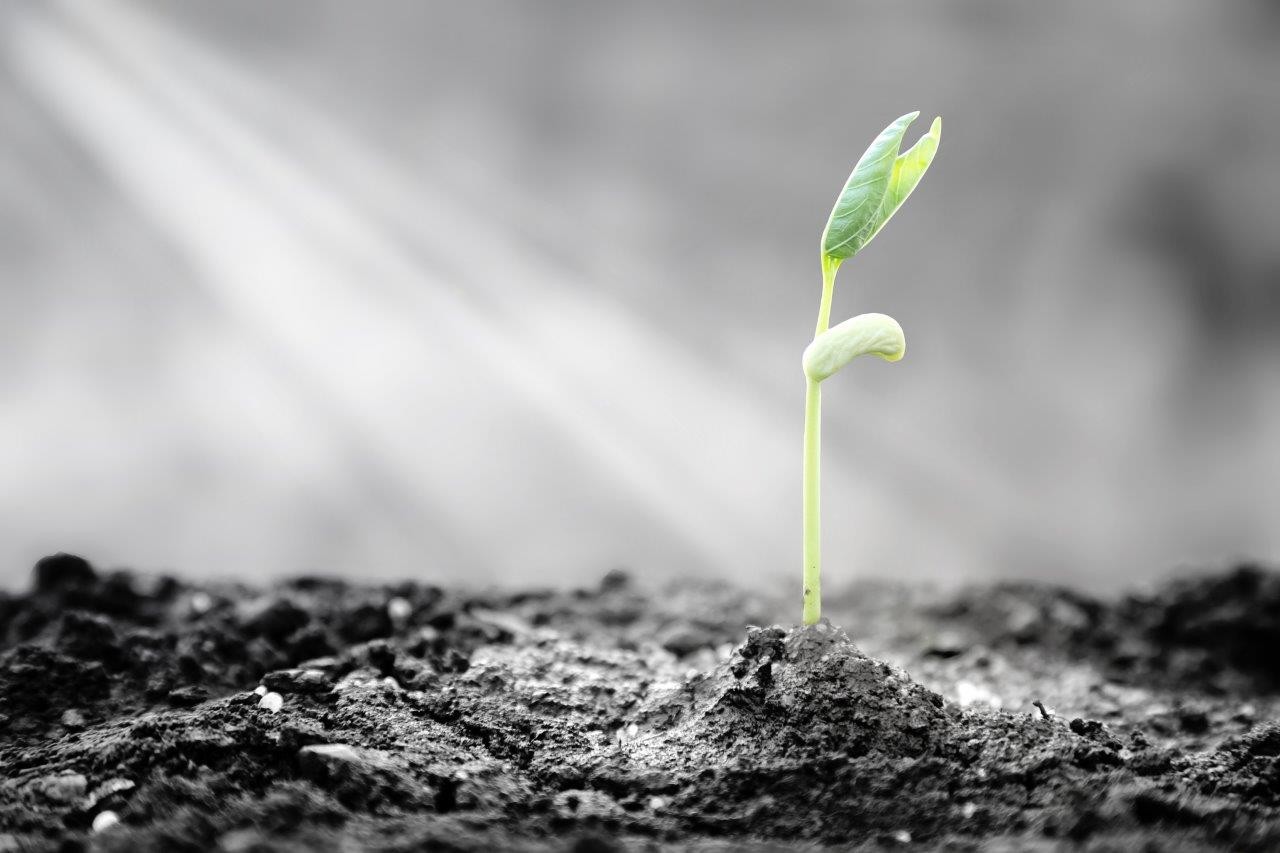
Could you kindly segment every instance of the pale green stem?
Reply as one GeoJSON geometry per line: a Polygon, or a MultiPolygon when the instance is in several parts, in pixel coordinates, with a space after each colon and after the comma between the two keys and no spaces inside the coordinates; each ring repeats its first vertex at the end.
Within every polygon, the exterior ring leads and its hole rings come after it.
{"type": "Polygon", "coordinates": [[[820,428],[821,393],[819,382],[806,378],[806,394],[804,440],[803,485],[803,552],[804,564],[803,597],[803,624],[810,625],[817,623],[821,617],[820,560],[820,428]]]}
{"type": "MultiPolygon", "coordinates": [[[[803,477],[803,549],[804,571],[803,598],[803,624],[808,625],[816,624],[821,617],[820,560],[820,470],[821,394],[819,382],[806,378],[803,477]]],[[[823,256],[822,263],[823,287],[815,338],[828,330],[835,276],[840,261],[823,256]]]]}

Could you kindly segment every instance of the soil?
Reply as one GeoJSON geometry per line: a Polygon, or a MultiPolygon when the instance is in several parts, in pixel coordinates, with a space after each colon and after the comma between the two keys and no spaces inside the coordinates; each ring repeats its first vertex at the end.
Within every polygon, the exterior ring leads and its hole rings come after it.
{"type": "Polygon", "coordinates": [[[474,592],[414,583],[373,587],[305,577],[264,589],[99,571],[78,556],[58,555],[40,561],[27,594],[0,597],[0,850],[219,851],[627,851],[696,850],[1272,851],[1280,841],[1280,575],[1253,566],[1170,582],[1152,594],[1105,601],[1066,589],[1027,584],[984,586],[947,594],[888,584],[863,585],[826,602],[830,621],[808,628],[771,624],[799,612],[799,603],[751,590],[687,582],[653,589],[614,571],[592,590],[474,592]]]}

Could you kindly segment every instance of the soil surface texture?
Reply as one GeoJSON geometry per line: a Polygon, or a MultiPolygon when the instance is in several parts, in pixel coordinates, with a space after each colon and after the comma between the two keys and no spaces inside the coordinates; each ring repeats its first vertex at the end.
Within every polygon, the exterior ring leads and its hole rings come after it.
{"type": "Polygon", "coordinates": [[[587,590],[475,592],[414,583],[375,586],[306,577],[259,589],[96,570],[82,558],[59,554],[40,561],[25,595],[0,595],[0,853],[7,851],[597,851],[945,850],[954,851],[1280,851],[1280,575],[1251,566],[1171,582],[1150,594],[1103,600],[1066,589],[1027,584],[984,586],[946,593],[869,583],[827,600],[828,623],[795,628],[799,601],[716,583],[647,587],[615,571],[587,590]]]}

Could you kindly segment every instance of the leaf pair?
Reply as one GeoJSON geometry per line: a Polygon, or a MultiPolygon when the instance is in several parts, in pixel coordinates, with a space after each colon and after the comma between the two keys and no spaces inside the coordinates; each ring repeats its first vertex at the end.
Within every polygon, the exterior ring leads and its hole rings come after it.
{"type": "Polygon", "coordinates": [[[899,154],[903,138],[909,125],[919,116],[917,111],[896,120],[879,135],[859,160],[836,202],[822,237],[822,254],[838,263],[854,255],[869,243],[915,188],[933,160],[940,142],[941,118],[935,118],[929,131],[904,153],[899,154]]]}

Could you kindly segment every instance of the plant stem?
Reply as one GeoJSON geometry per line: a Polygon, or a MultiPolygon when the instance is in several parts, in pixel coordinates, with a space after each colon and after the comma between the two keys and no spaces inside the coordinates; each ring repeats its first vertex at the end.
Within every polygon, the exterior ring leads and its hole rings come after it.
{"type": "Polygon", "coordinates": [[[820,567],[820,426],[821,392],[819,383],[811,379],[806,379],[806,394],[804,440],[803,487],[803,541],[804,563],[803,598],[803,624],[810,625],[817,623],[821,615],[820,567]]]}
{"type": "MultiPolygon", "coordinates": [[[[819,382],[806,378],[803,474],[803,625],[816,624],[821,617],[820,559],[820,469],[821,391],[819,382]]],[[[835,277],[840,261],[824,255],[822,259],[823,286],[815,337],[828,330],[835,277]]]]}
{"type": "Polygon", "coordinates": [[[822,266],[823,288],[815,334],[815,338],[828,330],[835,277],[841,261],[825,255],[822,258],[822,266]]]}

